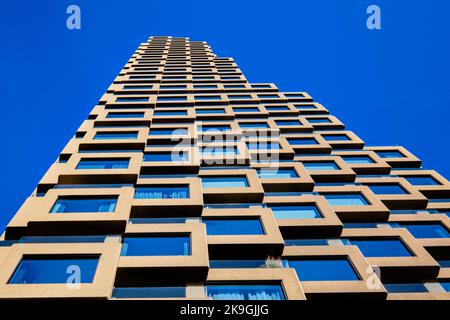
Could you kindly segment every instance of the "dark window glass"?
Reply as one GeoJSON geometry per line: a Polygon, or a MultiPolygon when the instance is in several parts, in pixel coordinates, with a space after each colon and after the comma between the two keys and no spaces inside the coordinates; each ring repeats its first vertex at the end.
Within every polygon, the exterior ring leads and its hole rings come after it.
{"type": "Polygon", "coordinates": [[[120,299],[121,298],[129,298],[133,299],[144,298],[182,298],[186,297],[186,287],[158,287],[118,287],[113,289],[112,297],[120,299]]]}
{"type": "Polygon", "coordinates": [[[138,112],[120,113],[117,113],[109,112],[107,116],[107,118],[142,118],[144,117],[144,113],[138,112]]]}
{"type": "Polygon", "coordinates": [[[407,194],[407,193],[400,185],[396,184],[378,184],[374,185],[368,185],[369,188],[376,194],[382,195],[387,194],[407,194]]]}
{"type": "Polygon", "coordinates": [[[281,285],[249,284],[240,284],[234,285],[228,284],[212,285],[206,285],[207,295],[214,300],[285,300],[285,296],[281,285]]]}
{"type": "Polygon", "coordinates": [[[136,139],[139,133],[135,132],[97,132],[94,138],[94,140],[117,140],[136,139]]]}
{"type": "Polygon", "coordinates": [[[315,139],[311,138],[306,138],[302,139],[301,138],[297,139],[288,139],[289,144],[294,145],[317,145],[318,143],[315,139]]]}
{"type": "Polygon", "coordinates": [[[129,165],[129,159],[81,159],[78,164],[76,168],[77,169],[127,169],[129,165]]]}
{"type": "Polygon", "coordinates": [[[153,162],[159,162],[184,161],[188,161],[188,152],[156,152],[152,153],[144,154],[144,161],[153,162]]]}
{"type": "Polygon", "coordinates": [[[415,238],[450,238],[450,232],[440,224],[405,224],[401,223],[403,224],[398,224],[398,227],[402,228],[406,228],[415,238]]]}
{"type": "Polygon", "coordinates": [[[136,187],[135,190],[135,196],[134,194],[135,199],[184,199],[189,198],[189,190],[188,186],[154,186],[150,187],[136,187]]]}
{"type": "Polygon", "coordinates": [[[437,182],[433,177],[429,176],[407,176],[409,177],[404,177],[407,181],[413,185],[438,185],[441,184],[437,182]]]}
{"type": "Polygon", "coordinates": [[[347,135],[343,134],[336,134],[332,135],[322,135],[323,138],[327,141],[349,141],[350,139],[347,135]]]}
{"type": "Polygon", "coordinates": [[[321,162],[303,162],[304,167],[309,171],[326,170],[337,170],[341,169],[336,165],[336,163],[332,161],[326,161],[321,162]]]}
{"type": "Polygon", "coordinates": [[[404,158],[405,156],[401,153],[398,151],[376,151],[377,154],[382,158],[404,158]]]}
{"type": "Polygon", "coordinates": [[[389,293],[417,293],[428,292],[427,288],[425,287],[423,283],[402,283],[400,284],[383,284],[386,289],[389,293]]]}

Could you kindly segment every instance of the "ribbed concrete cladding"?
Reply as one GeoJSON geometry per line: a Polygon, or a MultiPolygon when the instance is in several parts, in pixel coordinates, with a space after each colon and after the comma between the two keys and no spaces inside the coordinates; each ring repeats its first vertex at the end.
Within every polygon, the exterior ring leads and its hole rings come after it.
{"type": "Polygon", "coordinates": [[[250,84],[232,58],[217,58],[207,43],[172,37],[151,37],[138,48],[39,183],[35,191],[24,203],[8,226],[0,242],[0,298],[207,299],[317,299],[340,298],[391,299],[450,299],[450,183],[435,171],[422,169],[420,160],[401,146],[366,147],[361,139],[305,92],[280,92],[273,83],[250,84]],[[75,283],[70,276],[79,271],[81,276],[75,283]]]}

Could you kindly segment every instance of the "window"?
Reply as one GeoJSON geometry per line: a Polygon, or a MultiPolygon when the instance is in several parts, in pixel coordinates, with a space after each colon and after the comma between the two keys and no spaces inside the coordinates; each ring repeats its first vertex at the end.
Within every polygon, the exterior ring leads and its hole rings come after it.
{"type": "Polygon", "coordinates": [[[137,199],[184,199],[189,198],[189,186],[154,186],[150,187],[136,187],[135,192],[134,198],[137,199]]]}
{"type": "Polygon", "coordinates": [[[152,86],[139,86],[129,85],[125,85],[123,88],[123,90],[148,90],[152,89],[152,86]]]}
{"type": "Polygon", "coordinates": [[[195,96],[195,100],[200,100],[198,101],[205,100],[221,100],[221,96],[214,95],[212,96],[195,96]]]}
{"type": "Polygon", "coordinates": [[[299,122],[301,121],[289,120],[276,120],[275,123],[279,126],[300,126],[303,125],[299,122]]]}
{"type": "Polygon", "coordinates": [[[125,237],[123,240],[121,255],[122,256],[186,256],[191,254],[190,243],[190,235],[167,235],[165,236],[156,236],[134,237],[125,237]]]}
{"type": "Polygon", "coordinates": [[[309,171],[326,170],[337,170],[341,169],[336,165],[336,163],[332,161],[326,161],[321,162],[303,162],[304,167],[309,171]]]}
{"type": "Polygon", "coordinates": [[[332,135],[322,135],[323,138],[327,141],[349,141],[350,139],[347,135],[343,134],[336,134],[332,135]]]}
{"type": "Polygon", "coordinates": [[[259,128],[263,129],[265,128],[269,128],[269,125],[266,123],[239,123],[239,126],[242,128],[259,128]]]}
{"type": "Polygon", "coordinates": [[[117,201],[117,197],[86,197],[82,198],[76,197],[59,197],[53,206],[50,212],[53,213],[100,213],[107,212],[111,213],[115,211],[117,201]]]}
{"type": "Polygon", "coordinates": [[[211,284],[206,286],[207,295],[214,300],[286,300],[285,295],[281,286],[282,285],[264,284],[238,284],[234,285],[230,284],[217,284],[215,285],[211,284]]]}
{"type": "Polygon", "coordinates": [[[398,151],[376,151],[377,155],[381,157],[382,158],[404,158],[404,155],[398,151]]]}
{"type": "Polygon", "coordinates": [[[269,205],[276,219],[303,219],[322,218],[321,213],[315,205],[269,205]]]}
{"type": "Polygon", "coordinates": [[[10,279],[9,278],[8,284],[66,284],[70,275],[69,271],[76,266],[80,271],[80,283],[92,283],[94,278],[98,263],[99,257],[97,256],[62,256],[56,255],[51,257],[29,256],[24,256],[10,279]]]}
{"type": "Polygon", "coordinates": [[[229,95],[228,98],[230,100],[238,100],[247,99],[251,99],[251,96],[249,95],[229,95]]]}
{"type": "Polygon", "coordinates": [[[233,112],[238,113],[260,112],[259,111],[259,109],[255,107],[248,107],[244,108],[233,108],[233,112]]]}
{"type": "Polygon", "coordinates": [[[346,163],[353,164],[367,164],[374,163],[374,161],[368,156],[341,156],[341,157],[346,163]]]}
{"type": "Polygon", "coordinates": [[[116,97],[116,102],[147,102],[148,100],[148,98],[146,97],[118,97],[117,99],[116,97]]]}
{"type": "Polygon", "coordinates": [[[408,257],[413,255],[411,253],[399,239],[379,239],[375,240],[361,239],[350,239],[349,242],[352,245],[356,245],[365,257],[408,257]]]}
{"type": "Polygon", "coordinates": [[[202,177],[202,184],[203,188],[244,188],[249,186],[247,179],[245,176],[237,177],[224,176],[222,177],[202,177]]]}
{"type": "Polygon", "coordinates": [[[251,142],[247,142],[246,145],[249,150],[279,150],[280,148],[278,141],[263,141],[257,142],[253,141],[251,142]]]}
{"type": "Polygon", "coordinates": [[[227,146],[229,147],[206,147],[202,148],[201,153],[202,156],[218,156],[233,155],[237,155],[238,151],[236,147],[231,147],[227,146]]]}
{"type": "Polygon", "coordinates": [[[294,169],[288,168],[280,168],[278,169],[261,169],[257,170],[258,175],[260,179],[282,179],[297,178],[299,177],[297,173],[294,169]]]}
{"type": "Polygon", "coordinates": [[[450,268],[450,260],[448,259],[446,260],[437,260],[437,261],[442,268],[450,268]]]}
{"type": "Polygon", "coordinates": [[[443,287],[446,292],[450,292],[450,281],[443,281],[441,282],[440,283],[442,287],[443,287]]]}
{"type": "Polygon", "coordinates": [[[130,112],[124,113],[126,112],[109,112],[106,118],[142,118],[144,117],[144,113],[142,112],[130,112]]]}
{"type": "Polygon", "coordinates": [[[313,138],[300,138],[296,139],[287,139],[289,143],[289,144],[294,145],[316,145],[319,143],[313,138]]]}
{"type": "Polygon", "coordinates": [[[218,131],[222,132],[226,131],[230,131],[231,129],[232,128],[228,125],[220,125],[216,126],[199,126],[198,129],[201,132],[205,132],[212,131],[210,132],[218,131]]]}
{"type": "Polygon", "coordinates": [[[181,129],[167,128],[169,129],[157,128],[151,128],[149,135],[152,136],[169,135],[173,135],[177,134],[178,135],[185,134],[188,132],[185,130],[181,129]]]}
{"type": "Polygon", "coordinates": [[[166,90],[182,89],[186,89],[188,87],[185,85],[173,85],[175,86],[169,85],[161,85],[159,89],[166,90]]]}
{"type": "Polygon", "coordinates": [[[225,114],[225,110],[223,109],[196,109],[196,114],[225,114]]]}
{"type": "Polygon", "coordinates": [[[182,161],[188,161],[188,152],[179,151],[175,152],[171,152],[167,151],[169,152],[157,152],[144,154],[144,161],[149,162],[163,162],[182,161]]]}
{"type": "Polygon", "coordinates": [[[112,298],[134,298],[136,299],[141,298],[182,298],[186,297],[186,287],[173,287],[154,286],[150,287],[117,287],[113,289],[112,298]]]}
{"type": "Polygon", "coordinates": [[[271,264],[276,264],[279,268],[287,267],[287,260],[261,260],[263,259],[257,260],[239,260],[233,259],[231,260],[210,260],[210,268],[226,269],[233,268],[266,268],[269,262],[271,264]]]}
{"type": "Polygon", "coordinates": [[[331,123],[332,121],[327,118],[309,118],[307,119],[309,123],[319,124],[322,123],[331,123]]]}
{"type": "Polygon", "coordinates": [[[160,110],[156,110],[153,115],[156,116],[182,116],[187,115],[187,111],[185,110],[166,110],[162,111],[160,110]]]}
{"type": "Polygon", "coordinates": [[[278,95],[274,94],[266,94],[262,95],[258,95],[259,98],[262,99],[278,99],[279,97],[278,95]]]}
{"type": "Polygon", "coordinates": [[[409,193],[405,191],[400,185],[396,184],[376,184],[372,185],[368,185],[368,186],[372,191],[374,193],[378,195],[395,194],[405,194],[409,193]]]}
{"type": "Polygon", "coordinates": [[[205,223],[208,235],[263,235],[264,233],[261,223],[259,218],[251,218],[229,219],[218,219],[204,218],[202,223],[205,223]]]}
{"type": "Polygon", "coordinates": [[[127,169],[129,165],[129,159],[100,159],[102,158],[96,159],[92,158],[90,159],[81,159],[78,164],[76,168],[77,169],[127,169]]]}
{"type": "Polygon", "coordinates": [[[386,289],[389,293],[418,293],[429,292],[423,283],[401,283],[399,284],[383,284],[386,289]]]}
{"type": "Polygon", "coordinates": [[[187,97],[185,96],[158,96],[157,101],[186,101],[187,99],[187,97]]]}
{"type": "Polygon", "coordinates": [[[333,259],[293,260],[289,260],[289,266],[295,269],[300,281],[348,281],[359,280],[358,276],[349,262],[347,258],[342,258],[338,259],[333,259]]]}
{"type": "Polygon", "coordinates": [[[299,110],[306,110],[317,109],[316,106],[312,105],[295,105],[295,108],[299,110]]]}
{"type": "Polygon", "coordinates": [[[437,185],[441,184],[437,182],[433,177],[429,176],[406,176],[408,177],[404,177],[410,184],[415,185],[424,185],[422,186],[429,185],[437,185]]]}
{"type": "Polygon", "coordinates": [[[358,193],[353,193],[355,194],[325,194],[324,196],[325,198],[331,206],[351,206],[368,205],[367,201],[362,195],[358,193]]]}
{"type": "Polygon", "coordinates": [[[138,135],[138,132],[97,132],[94,138],[94,140],[122,140],[133,139],[137,139],[138,135]]]}
{"type": "Polygon", "coordinates": [[[450,238],[450,234],[448,230],[439,223],[429,224],[409,224],[400,223],[392,225],[394,226],[392,227],[405,228],[417,239],[423,238],[450,238]]]}
{"type": "Polygon", "coordinates": [[[286,106],[266,106],[265,108],[269,111],[287,111],[290,109],[286,106]]]}

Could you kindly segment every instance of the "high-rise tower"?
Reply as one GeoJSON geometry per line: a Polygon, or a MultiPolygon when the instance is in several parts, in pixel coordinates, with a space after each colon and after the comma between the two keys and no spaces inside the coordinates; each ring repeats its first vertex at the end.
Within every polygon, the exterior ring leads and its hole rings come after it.
{"type": "Polygon", "coordinates": [[[423,299],[450,299],[450,183],[435,171],[422,169],[419,159],[402,147],[366,147],[363,141],[305,92],[281,92],[271,83],[250,84],[232,59],[216,57],[206,43],[171,37],[152,37],[140,46],[85,120],[7,227],[0,241],[0,298],[76,298],[308,299],[312,298],[423,299]]]}

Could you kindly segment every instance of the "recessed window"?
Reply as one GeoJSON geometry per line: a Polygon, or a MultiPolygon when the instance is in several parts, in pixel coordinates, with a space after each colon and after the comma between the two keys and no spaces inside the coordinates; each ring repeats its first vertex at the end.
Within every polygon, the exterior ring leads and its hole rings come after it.
{"type": "Polygon", "coordinates": [[[375,151],[379,157],[380,156],[382,158],[403,158],[405,157],[401,152],[397,151],[375,151]]]}
{"type": "Polygon", "coordinates": [[[196,109],[196,114],[200,114],[198,115],[205,114],[225,114],[225,110],[223,109],[196,109]]]}
{"type": "Polygon", "coordinates": [[[450,292],[450,281],[441,281],[440,283],[442,287],[443,287],[446,292],[450,292]]]}
{"type": "Polygon", "coordinates": [[[375,184],[371,185],[367,185],[372,191],[374,193],[378,195],[397,194],[408,194],[400,185],[396,184],[375,184]]]}
{"type": "Polygon", "coordinates": [[[289,260],[289,266],[295,269],[300,281],[352,281],[360,279],[346,257],[341,259],[313,259],[289,260]]]}
{"type": "Polygon", "coordinates": [[[435,223],[431,224],[432,223],[422,224],[415,224],[400,223],[393,225],[393,227],[406,228],[414,237],[419,239],[424,238],[450,238],[450,234],[448,230],[443,226],[439,223],[435,223]]]}
{"type": "Polygon", "coordinates": [[[281,168],[277,169],[261,169],[257,170],[258,175],[260,179],[284,179],[297,178],[299,177],[295,169],[287,168],[281,168]]]}
{"type": "Polygon", "coordinates": [[[187,97],[185,96],[158,96],[157,101],[186,101],[187,99],[187,97]]]}
{"type": "Polygon", "coordinates": [[[129,165],[129,159],[105,159],[99,158],[97,159],[91,158],[89,159],[81,159],[78,164],[76,168],[77,169],[127,169],[129,165]]]}
{"type": "Polygon", "coordinates": [[[316,106],[312,105],[295,105],[295,108],[299,110],[308,110],[317,109],[316,106]]]}
{"type": "Polygon", "coordinates": [[[213,95],[209,96],[195,96],[195,100],[201,101],[204,100],[221,100],[221,96],[213,95]]]}
{"type": "Polygon", "coordinates": [[[398,239],[381,239],[377,240],[361,239],[351,239],[350,242],[351,245],[356,245],[365,257],[407,257],[412,256],[411,252],[407,249],[405,245],[398,239]]]}
{"type": "MultiPolygon", "coordinates": [[[[289,111],[289,108],[286,106],[265,106],[265,108],[269,111],[289,111]]],[[[278,99],[278,96],[277,97],[278,99]]]]}
{"type": "Polygon", "coordinates": [[[327,141],[347,141],[351,140],[347,135],[343,134],[335,134],[331,135],[322,135],[323,138],[327,141]]]}
{"type": "Polygon", "coordinates": [[[303,162],[304,167],[309,171],[332,170],[337,170],[341,169],[336,165],[336,163],[332,161],[328,161],[324,162],[303,162]]]}
{"type": "Polygon", "coordinates": [[[150,287],[118,287],[114,288],[112,293],[112,297],[120,299],[121,298],[137,299],[142,298],[182,298],[186,297],[186,287],[160,286],[152,286],[150,287]]]}
{"type": "Polygon", "coordinates": [[[148,100],[148,98],[146,97],[118,97],[117,99],[116,97],[116,102],[147,102],[148,100]]]}
{"type": "Polygon", "coordinates": [[[326,118],[307,118],[308,122],[311,123],[316,124],[327,123],[331,123],[332,121],[330,119],[326,118]]]}
{"type": "Polygon", "coordinates": [[[153,186],[151,187],[139,187],[135,188],[135,193],[134,198],[137,199],[185,199],[189,198],[189,186],[153,186]]]}
{"type": "Polygon", "coordinates": [[[318,145],[318,142],[313,138],[297,138],[293,139],[287,139],[289,143],[289,144],[294,145],[318,145]]]}
{"type": "Polygon", "coordinates": [[[351,164],[367,164],[374,163],[374,161],[368,156],[341,156],[341,157],[346,163],[351,164]]]}
{"type": "Polygon", "coordinates": [[[203,188],[244,188],[249,186],[247,178],[243,176],[237,177],[228,176],[225,176],[221,177],[202,177],[202,184],[203,188]]]}
{"type": "Polygon", "coordinates": [[[352,193],[350,194],[324,194],[325,199],[326,199],[331,206],[355,206],[368,205],[368,201],[364,198],[362,194],[358,193],[352,193]]]}
{"type": "Polygon", "coordinates": [[[199,126],[198,128],[199,132],[212,132],[217,131],[221,132],[230,131],[231,129],[232,128],[228,125],[218,125],[216,126],[199,126]]]}
{"type": "Polygon", "coordinates": [[[177,89],[175,90],[181,89],[185,89],[188,87],[185,85],[177,85],[173,86],[169,85],[162,85],[158,88],[164,90],[172,90],[177,89]]]}
{"type": "Polygon", "coordinates": [[[156,110],[153,115],[156,116],[183,116],[187,115],[187,111],[185,110],[166,110],[162,111],[160,110],[156,110]]]}
{"type": "Polygon", "coordinates": [[[283,289],[281,285],[269,284],[238,284],[234,285],[228,284],[217,284],[215,285],[211,284],[206,286],[207,295],[214,300],[285,300],[286,298],[283,289]]]}
{"type": "Polygon", "coordinates": [[[117,196],[113,197],[61,197],[57,199],[50,212],[53,213],[111,213],[115,211],[117,200],[117,196]]]}
{"type": "Polygon", "coordinates": [[[109,112],[106,118],[113,118],[111,119],[120,118],[142,118],[144,117],[144,113],[142,112],[109,112]]]}
{"type": "Polygon", "coordinates": [[[120,140],[137,139],[138,135],[138,132],[97,132],[94,138],[94,140],[120,140]]]}
{"type": "Polygon", "coordinates": [[[152,89],[152,86],[139,86],[129,85],[125,85],[123,88],[123,90],[148,90],[152,89]]]}
{"type": "Polygon", "coordinates": [[[253,141],[251,142],[247,142],[246,145],[249,150],[278,150],[281,148],[278,142],[279,141],[253,141]]]}
{"type": "Polygon", "coordinates": [[[410,184],[415,185],[423,186],[428,185],[437,185],[441,184],[437,182],[433,177],[429,176],[406,176],[408,177],[404,177],[410,184]]]}
{"type": "Polygon", "coordinates": [[[202,223],[205,223],[208,236],[209,235],[263,235],[264,231],[259,218],[250,218],[228,219],[218,219],[204,218],[202,223]]]}
{"type": "Polygon", "coordinates": [[[24,256],[20,262],[11,278],[9,279],[8,284],[66,284],[70,275],[73,270],[79,270],[79,283],[92,283],[97,269],[99,256],[81,256],[53,255],[44,257],[36,256],[24,256]]]}
{"type": "Polygon", "coordinates": [[[386,289],[388,293],[420,293],[429,292],[428,290],[423,283],[399,283],[395,284],[383,284],[386,289]]]}
{"type": "Polygon", "coordinates": [[[209,157],[216,156],[238,155],[238,149],[235,147],[203,147],[201,151],[201,155],[204,156],[211,156],[209,157]]]}
{"type": "Polygon", "coordinates": [[[276,219],[306,219],[323,218],[318,208],[314,205],[269,205],[276,219]]]}
{"type": "Polygon", "coordinates": [[[275,123],[279,126],[300,126],[302,125],[300,121],[292,120],[276,120],[275,123]]]}
{"type": "Polygon", "coordinates": [[[238,113],[244,113],[259,112],[259,109],[255,107],[248,107],[244,108],[233,108],[233,112],[238,113]]]}
{"type": "Polygon", "coordinates": [[[251,99],[251,96],[249,95],[229,95],[228,98],[230,100],[238,100],[247,99],[251,99]]]}
{"type": "Polygon", "coordinates": [[[269,128],[269,125],[266,123],[239,123],[239,126],[242,128],[253,128],[262,129],[269,128]]]}
{"type": "Polygon", "coordinates": [[[144,161],[149,162],[162,162],[183,161],[188,161],[188,152],[173,152],[167,151],[169,152],[156,152],[144,154],[144,161]]]}
{"type": "Polygon", "coordinates": [[[164,236],[125,237],[123,240],[121,256],[186,256],[191,254],[190,241],[190,235],[167,235],[164,236]]]}
{"type": "Polygon", "coordinates": [[[149,134],[151,136],[159,136],[178,135],[185,135],[187,134],[187,130],[186,129],[176,128],[151,128],[149,134]]]}
{"type": "Polygon", "coordinates": [[[278,95],[272,94],[261,94],[263,95],[259,95],[257,96],[261,99],[278,99],[279,97],[278,95]]]}

